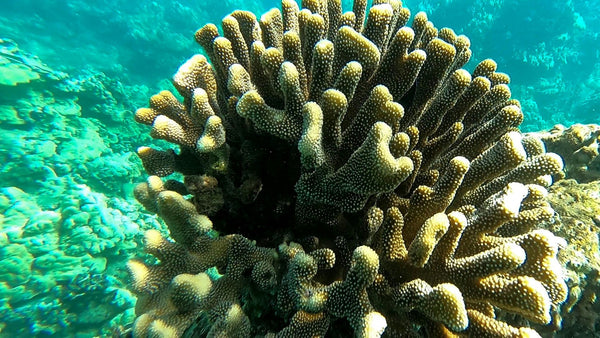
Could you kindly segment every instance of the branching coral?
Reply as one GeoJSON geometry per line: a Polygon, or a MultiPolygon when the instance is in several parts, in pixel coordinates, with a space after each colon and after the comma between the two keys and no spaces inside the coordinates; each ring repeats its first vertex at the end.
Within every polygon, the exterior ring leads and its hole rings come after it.
{"type": "Polygon", "coordinates": [[[562,125],[555,125],[549,132],[532,133],[532,136],[537,137],[542,140],[548,149],[558,154],[565,159],[565,173],[567,178],[572,178],[581,183],[591,182],[600,178],[600,158],[599,154],[600,136],[600,127],[597,125],[589,125],[575,124],[567,128],[562,125]]]}
{"type": "Polygon", "coordinates": [[[342,13],[340,1],[304,1],[301,10],[294,1],[284,0],[281,8],[266,12],[259,20],[250,12],[236,11],[222,20],[222,36],[216,26],[208,23],[194,35],[208,57],[196,55],[179,68],[173,82],[183,102],[166,90],[150,98],[150,107],[137,110],[136,121],[152,126],[151,136],[179,145],[179,152],[142,147],[137,151],[149,175],[165,176],[177,171],[185,176],[184,183],[152,176],[136,189],[136,197],[149,210],[161,216],[169,226],[173,242],[152,231],[146,235],[145,249],[161,261],[154,266],[135,261],[130,264],[135,289],[140,295],[135,333],[144,336],[182,334],[190,326],[211,336],[256,334],[283,337],[347,335],[349,330],[362,337],[396,336],[409,333],[482,336],[535,336],[533,328],[512,326],[495,315],[509,312],[529,321],[546,324],[567,293],[557,260],[558,240],[551,232],[535,228],[554,215],[543,192],[562,169],[562,160],[533,138],[523,138],[517,128],[523,118],[519,102],[511,98],[508,75],[496,71],[496,62],[484,59],[471,74],[462,68],[471,57],[469,39],[446,28],[437,30],[424,13],[417,13],[408,28],[409,12],[398,0],[378,1],[367,11],[366,1],[355,1],[352,12],[342,13]],[[215,266],[219,274],[206,274],[215,266]]]}

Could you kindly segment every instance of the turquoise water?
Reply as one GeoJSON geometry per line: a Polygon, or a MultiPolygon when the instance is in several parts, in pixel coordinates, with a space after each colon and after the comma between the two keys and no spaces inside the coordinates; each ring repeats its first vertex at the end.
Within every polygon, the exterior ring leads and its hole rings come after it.
{"type": "MultiPolygon", "coordinates": [[[[128,259],[143,256],[142,231],[155,228],[167,234],[166,226],[154,215],[145,211],[132,196],[133,185],[144,180],[146,175],[134,151],[138,146],[161,143],[149,137],[148,129],[132,121],[136,108],[147,106],[149,96],[163,89],[172,89],[169,78],[185,60],[201,50],[193,38],[195,31],[207,22],[218,22],[234,9],[246,9],[258,14],[280,4],[268,1],[155,1],[101,0],[94,1],[4,0],[0,9],[0,188],[0,337],[56,336],[65,337],[117,336],[127,330],[135,318],[134,309],[136,299],[128,287],[128,278],[125,265],[128,259]]],[[[412,1],[403,2],[414,13],[423,10],[437,27],[449,27],[470,38],[473,58],[466,68],[471,71],[479,60],[494,58],[501,71],[511,75],[512,96],[520,100],[526,118],[520,127],[524,131],[546,130],[557,124],[600,123],[600,1],[565,1],[472,0],[412,1]]]]}

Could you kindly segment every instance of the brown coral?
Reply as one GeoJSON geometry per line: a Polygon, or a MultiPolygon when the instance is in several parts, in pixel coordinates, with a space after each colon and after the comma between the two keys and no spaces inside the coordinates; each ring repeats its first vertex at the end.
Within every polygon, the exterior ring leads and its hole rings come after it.
{"type": "Polygon", "coordinates": [[[179,145],[179,152],[142,148],[138,151],[149,173],[164,176],[176,171],[186,176],[186,185],[153,177],[136,189],[137,197],[145,206],[165,219],[175,243],[152,232],[146,236],[146,249],[161,261],[157,266],[131,262],[135,288],[141,295],[136,334],[180,334],[193,322],[213,334],[311,336],[354,334],[363,337],[408,334],[415,330],[433,335],[510,336],[535,335],[534,330],[505,323],[496,314],[511,313],[531,322],[546,324],[551,321],[551,310],[564,301],[567,292],[556,257],[559,243],[553,233],[535,228],[552,217],[551,208],[543,200],[545,187],[562,168],[561,158],[522,138],[517,128],[523,117],[518,101],[510,99],[509,76],[496,72],[497,64],[489,59],[480,63],[471,74],[461,68],[470,58],[469,40],[447,28],[437,30],[422,12],[415,16],[411,27],[405,27],[410,12],[395,0],[376,2],[366,13],[366,1],[355,1],[354,11],[342,14],[340,1],[305,1],[301,10],[294,2],[283,0],[281,10],[273,9],[258,19],[250,12],[236,11],[222,21],[223,37],[214,24],[205,25],[195,35],[211,61],[198,54],[185,63],[174,77],[174,85],[184,99],[181,104],[169,92],[161,92],[136,114],[137,121],[153,126],[151,135],[179,145]],[[207,277],[206,270],[215,266],[220,275],[207,277]],[[213,213],[212,222],[200,213],[213,213]],[[192,194],[191,203],[181,195],[192,194]]]}
{"type": "Polygon", "coordinates": [[[563,157],[566,163],[565,172],[567,178],[572,178],[581,183],[585,183],[600,179],[600,126],[596,125],[589,125],[575,124],[567,128],[562,125],[557,125],[547,132],[532,133],[531,136],[540,139],[545,145],[548,150],[556,153],[563,157]]]}

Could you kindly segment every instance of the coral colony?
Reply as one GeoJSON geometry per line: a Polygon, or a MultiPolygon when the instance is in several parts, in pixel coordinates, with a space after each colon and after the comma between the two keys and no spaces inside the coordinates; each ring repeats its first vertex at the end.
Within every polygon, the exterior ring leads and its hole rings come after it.
{"type": "Polygon", "coordinates": [[[172,80],[182,100],[167,90],[152,97],[148,108],[139,108],[134,119],[152,127],[151,136],[177,144],[179,152],[142,147],[137,151],[150,178],[135,189],[136,198],[150,211],[158,214],[169,227],[170,239],[151,229],[145,236],[145,250],[159,260],[155,265],[131,260],[129,267],[138,298],[135,336],[170,336],[186,334],[228,337],[404,336],[414,334],[484,337],[539,336],[527,323],[549,324],[568,293],[557,258],[558,237],[536,226],[551,219],[553,211],[545,200],[546,189],[563,166],[560,156],[546,152],[540,140],[520,134],[518,127],[524,118],[518,101],[510,98],[509,76],[496,70],[496,63],[489,58],[479,63],[471,73],[461,68],[471,59],[470,40],[448,28],[436,29],[423,12],[415,15],[409,28],[410,12],[397,0],[380,0],[367,10],[366,0],[355,0],[352,12],[342,13],[340,0],[307,0],[301,8],[293,0],[282,0],[281,8],[268,11],[259,20],[250,12],[239,10],[222,19],[221,29],[208,23],[194,35],[208,57],[195,55],[180,67],[172,80]],[[160,179],[175,172],[183,174],[183,182],[160,179]]]}

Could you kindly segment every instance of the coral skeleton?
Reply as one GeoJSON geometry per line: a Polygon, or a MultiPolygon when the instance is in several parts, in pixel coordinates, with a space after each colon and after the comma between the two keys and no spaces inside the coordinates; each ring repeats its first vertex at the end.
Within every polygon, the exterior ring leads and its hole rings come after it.
{"type": "Polygon", "coordinates": [[[300,6],[292,0],[283,0],[280,9],[272,9],[258,18],[250,12],[238,10],[223,18],[220,28],[208,23],[194,34],[206,54],[192,56],[172,77],[177,93],[164,91],[151,97],[149,107],[137,110],[135,121],[151,126],[151,136],[173,143],[178,149],[168,151],[143,146],[137,151],[150,178],[135,189],[136,199],[166,222],[170,232],[168,238],[153,230],[145,233],[145,250],[157,258],[155,265],[135,260],[128,264],[138,298],[134,336],[166,337],[186,334],[218,337],[346,337],[453,336],[494,337],[539,336],[531,324],[549,324],[568,292],[556,257],[560,239],[537,226],[552,219],[554,213],[545,199],[547,188],[564,167],[558,154],[546,153],[540,141],[524,137],[517,128],[524,118],[518,101],[510,97],[509,79],[490,58],[479,63],[471,73],[462,68],[471,59],[470,40],[448,28],[437,29],[422,11],[412,17],[399,0],[376,0],[369,9],[365,0],[356,0],[351,11],[343,13],[340,0],[306,0],[300,6]],[[185,180],[160,179],[174,173],[181,173],[185,180]]]}

